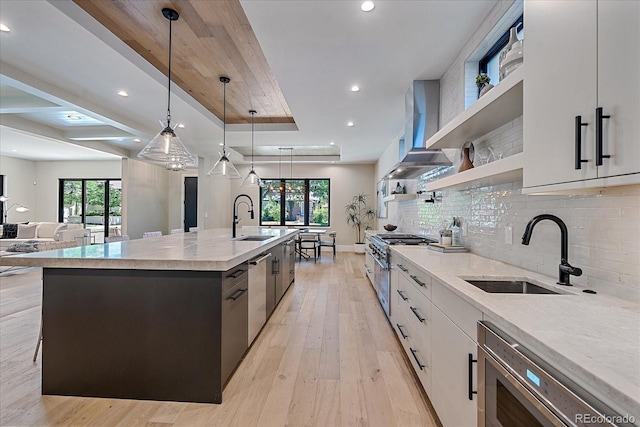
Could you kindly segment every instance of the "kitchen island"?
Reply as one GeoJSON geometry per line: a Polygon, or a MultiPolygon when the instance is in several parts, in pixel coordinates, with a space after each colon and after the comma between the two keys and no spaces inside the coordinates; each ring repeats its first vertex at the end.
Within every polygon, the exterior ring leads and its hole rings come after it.
{"type": "Polygon", "coordinates": [[[297,230],[255,229],[249,240],[232,239],[230,229],[216,229],[189,233],[3,257],[1,265],[43,267],[42,329],[43,333],[42,368],[42,394],[221,403],[223,386],[248,348],[247,329],[247,265],[249,260],[291,239],[297,230]]]}

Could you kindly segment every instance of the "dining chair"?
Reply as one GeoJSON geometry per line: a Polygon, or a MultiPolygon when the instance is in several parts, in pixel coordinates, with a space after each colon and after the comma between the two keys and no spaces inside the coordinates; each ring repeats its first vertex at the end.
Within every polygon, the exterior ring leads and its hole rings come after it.
{"type": "Polygon", "coordinates": [[[105,237],[105,243],[117,242],[122,241],[127,241],[129,240],[129,236],[127,235],[123,235],[119,236],[111,236],[105,237]]]}
{"type": "Polygon", "coordinates": [[[317,262],[318,248],[319,241],[319,237],[317,233],[299,233],[296,241],[298,256],[299,254],[299,260],[300,262],[304,256],[305,260],[311,258],[307,251],[312,250],[313,252],[314,262],[317,262]]]}
{"type": "Polygon", "coordinates": [[[199,227],[195,226],[197,227],[189,227],[189,232],[195,232],[199,231],[199,227]]]}
{"type": "Polygon", "coordinates": [[[172,229],[170,230],[170,234],[182,234],[184,233],[184,229],[180,228],[176,229],[172,229]]]}
{"type": "Polygon", "coordinates": [[[333,259],[335,262],[336,256],[336,239],[337,233],[334,231],[329,231],[324,235],[328,237],[324,238],[320,237],[317,250],[319,260],[321,257],[321,249],[324,245],[324,247],[333,247],[333,259]]]}

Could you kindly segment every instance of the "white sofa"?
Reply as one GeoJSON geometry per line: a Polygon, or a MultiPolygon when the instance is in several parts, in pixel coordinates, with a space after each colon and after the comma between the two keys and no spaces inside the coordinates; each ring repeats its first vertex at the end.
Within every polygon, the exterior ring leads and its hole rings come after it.
{"type": "MultiPolygon", "coordinates": [[[[29,236],[33,235],[35,237],[14,238],[0,239],[0,250],[5,251],[12,243],[30,241],[34,240],[39,241],[51,242],[58,241],[75,241],[80,245],[89,245],[91,242],[91,230],[84,228],[84,224],[66,224],[54,222],[30,222],[27,227],[35,225],[35,230],[29,230],[27,234],[29,236]]],[[[2,227],[0,224],[0,235],[2,235],[2,227]]]]}

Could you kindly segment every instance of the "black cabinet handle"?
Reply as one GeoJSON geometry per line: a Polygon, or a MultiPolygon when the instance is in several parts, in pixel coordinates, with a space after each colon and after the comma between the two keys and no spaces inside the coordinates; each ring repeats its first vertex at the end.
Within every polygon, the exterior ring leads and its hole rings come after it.
{"type": "Polygon", "coordinates": [[[402,330],[401,327],[401,325],[397,324],[396,325],[398,329],[401,334],[402,338],[405,339],[408,337],[402,330]]]}
{"type": "Polygon", "coordinates": [[[420,370],[424,370],[425,365],[424,365],[421,363],[416,355],[416,350],[410,347],[410,350],[420,369],[420,370]]]}
{"type": "Polygon", "coordinates": [[[272,262],[272,273],[276,275],[279,274],[280,274],[280,260],[278,259],[274,259],[272,262]]]}
{"type": "Polygon", "coordinates": [[[426,319],[420,316],[417,312],[416,308],[412,307],[410,307],[411,310],[421,323],[424,323],[426,319]]]}
{"type": "Polygon", "coordinates": [[[477,359],[474,359],[472,353],[468,353],[468,389],[469,393],[468,394],[468,398],[469,400],[473,400],[473,395],[478,393],[476,392],[478,391],[473,391],[473,363],[477,363],[477,359]]]}
{"type": "Polygon", "coordinates": [[[425,287],[426,284],[418,279],[417,276],[413,275],[410,275],[410,276],[416,283],[422,287],[425,287]]]}
{"type": "Polygon", "coordinates": [[[610,158],[610,155],[603,154],[603,119],[608,119],[612,116],[608,115],[603,115],[603,108],[599,106],[596,110],[596,165],[599,166],[603,164],[603,158],[610,158]]]}
{"type": "Polygon", "coordinates": [[[404,272],[408,272],[409,270],[402,265],[400,264],[395,264],[404,272]]]}
{"type": "Polygon", "coordinates": [[[241,270],[238,270],[229,275],[228,277],[236,279],[234,278],[236,278],[242,275],[246,270],[245,270],[239,269],[241,270]]]}
{"type": "Polygon", "coordinates": [[[237,291],[232,295],[227,299],[235,301],[241,297],[246,291],[247,293],[247,289],[241,289],[237,291]]]}
{"type": "Polygon", "coordinates": [[[582,148],[581,149],[582,143],[582,126],[588,126],[588,123],[581,123],[582,116],[575,116],[575,131],[574,129],[575,136],[575,164],[574,166],[576,170],[582,169],[581,168],[582,163],[588,162],[588,160],[584,160],[581,158],[582,148]]]}
{"type": "Polygon", "coordinates": [[[405,302],[406,301],[409,299],[403,295],[402,291],[398,290],[397,291],[397,292],[405,302]]]}

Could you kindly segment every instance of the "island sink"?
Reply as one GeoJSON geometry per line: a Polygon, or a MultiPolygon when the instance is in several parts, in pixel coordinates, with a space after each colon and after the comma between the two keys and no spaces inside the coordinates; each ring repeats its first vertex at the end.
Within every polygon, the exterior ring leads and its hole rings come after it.
{"type": "Polygon", "coordinates": [[[491,293],[527,294],[541,294],[558,295],[559,293],[523,280],[464,280],[467,282],[486,292],[491,293]]]}

